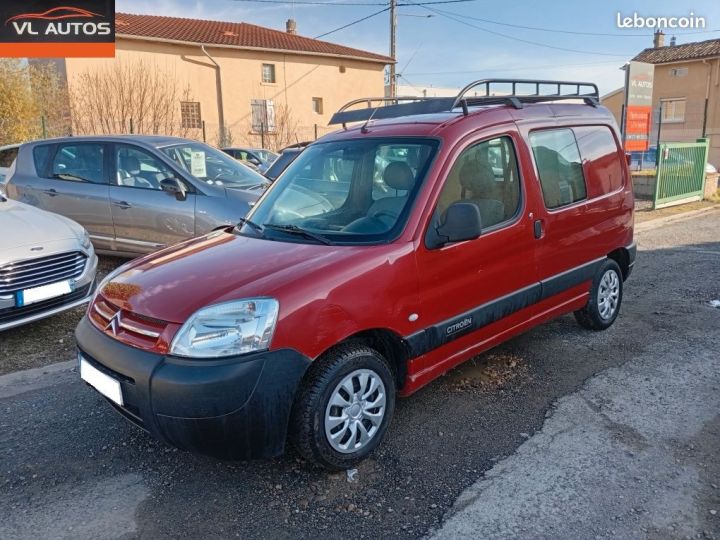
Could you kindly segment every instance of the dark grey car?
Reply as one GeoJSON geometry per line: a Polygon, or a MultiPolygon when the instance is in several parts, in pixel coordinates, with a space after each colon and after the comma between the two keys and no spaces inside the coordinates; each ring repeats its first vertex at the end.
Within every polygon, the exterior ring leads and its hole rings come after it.
{"type": "Polygon", "coordinates": [[[27,143],[20,147],[14,173],[8,179],[6,190],[8,197],[74,219],[88,230],[97,251],[130,256],[149,252],[239,221],[243,217],[269,184],[265,178],[218,150],[200,142],[172,137],[129,135],[61,138],[27,143]]]}

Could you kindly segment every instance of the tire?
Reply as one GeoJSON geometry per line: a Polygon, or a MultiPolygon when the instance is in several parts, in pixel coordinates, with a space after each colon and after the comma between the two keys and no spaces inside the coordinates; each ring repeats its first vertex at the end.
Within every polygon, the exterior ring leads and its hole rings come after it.
{"type": "Polygon", "coordinates": [[[352,467],[370,455],[381,442],[393,415],[396,395],[395,379],[386,359],[375,350],[363,345],[355,344],[338,347],[312,365],[296,400],[291,418],[290,439],[303,458],[331,470],[343,470],[352,467]],[[364,381],[366,387],[360,388],[364,381]]]}
{"type": "Polygon", "coordinates": [[[607,329],[615,322],[620,310],[623,292],[623,282],[622,273],[618,264],[613,259],[606,259],[597,271],[594,277],[587,304],[580,310],[574,312],[575,318],[580,325],[590,330],[599,331],[607,329]]]}

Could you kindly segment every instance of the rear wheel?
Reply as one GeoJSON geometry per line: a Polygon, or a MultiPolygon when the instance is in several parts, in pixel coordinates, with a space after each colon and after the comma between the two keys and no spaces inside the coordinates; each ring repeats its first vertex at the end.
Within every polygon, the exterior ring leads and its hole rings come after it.
{"type": "Polygon", "coordinates": [[[622,300],[623,286],[622,275],[619,265],[613,259],[607,259],[600,267],[594,277],[587,304],[581,309],[574,313],[576,319],[581,326],[595,331],[604,330],[610,327],[618,316],[622,300]]]}
{"type": "Polygon", "coordinates": [[[384,436],[394,411],[395,385],[393,374],[386,360],[376,350],[360,345],[347,345],[338,348],[313,365],[294,407],[291,429],[292,441],[302,456],[329,469],[338,470],[349,468],[366,458],[380,443],[384,436]]]}

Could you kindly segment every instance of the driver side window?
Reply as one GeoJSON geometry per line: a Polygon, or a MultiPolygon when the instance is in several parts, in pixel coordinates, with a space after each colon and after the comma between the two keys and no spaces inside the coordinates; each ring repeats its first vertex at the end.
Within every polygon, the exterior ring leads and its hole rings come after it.
{"type": "Polygon", "coordinates": [[[463,201],[475,203],[480,210],[483,229],[491,227],[510,220],[516,215],[520,204],[520,183],[516,157],[510,137],[499,137],[475,144],[464,150],[457,159],[449,173],[438,201],[437,209],[441,219],[448,207],[455,202],[463,201]]]}
{"type": "Polygon", "coordinates": [[[130,145],[116,145],[116,174],[115,183],[120,186],[160,190],[162,180],[175,177],[173,171],[157,158],[144,150],[130,145]]]}

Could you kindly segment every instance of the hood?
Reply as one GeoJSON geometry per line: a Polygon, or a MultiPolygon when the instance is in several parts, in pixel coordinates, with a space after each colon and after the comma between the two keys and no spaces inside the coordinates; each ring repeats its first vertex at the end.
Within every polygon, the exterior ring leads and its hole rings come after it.
{"type": "Polygon", "coordinates": [[[289,243],[247,237],[224,231],[217,231],[203,237],[193,239],[128,263],[101,291],[102,296],[115,305],[130,312],[165,321],[182,324],[197,310],[208,305],[236,299],[263,296],[279,298],[293,288],[293,284],[303,279],[317,279],[340,261],[363,255],[360,247],[289,243]]]}
{"type": "Polygon", "coordinates": [[[30,245],[40,245],[58,240],[77,239],[82,233],[81,227],[65,217],[45,211],[29,205],[12,200],[4,200],[0,197],[0,231],[4,231],[0,236],[0,252],[14,248],[30,245]],[[22,234],[6,234],[11,231],[22,231],[22,234]]]}

